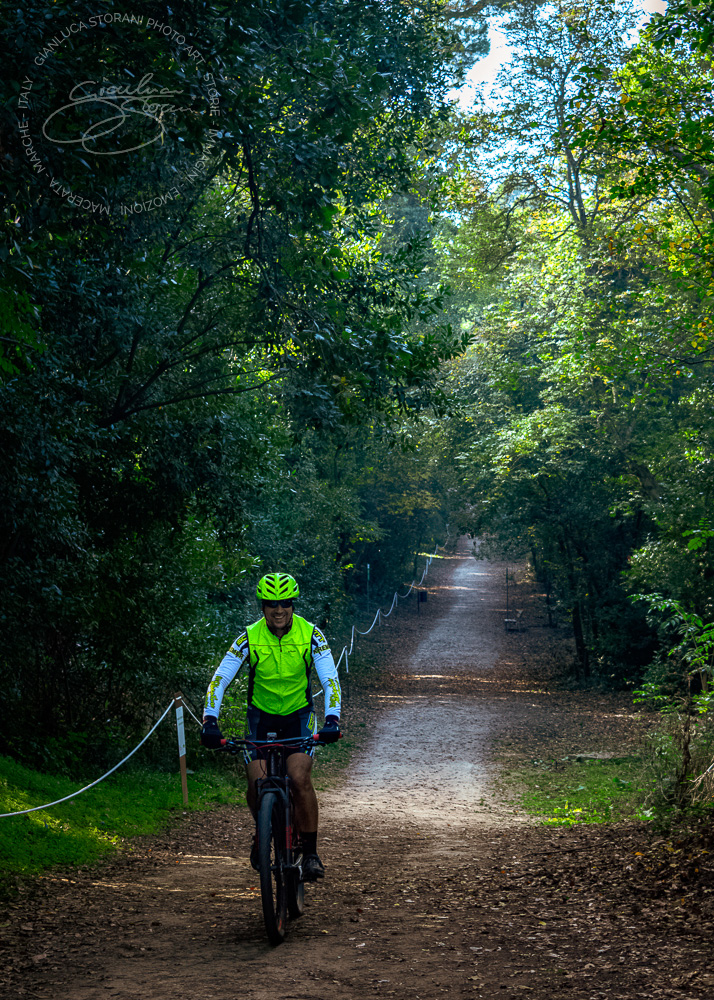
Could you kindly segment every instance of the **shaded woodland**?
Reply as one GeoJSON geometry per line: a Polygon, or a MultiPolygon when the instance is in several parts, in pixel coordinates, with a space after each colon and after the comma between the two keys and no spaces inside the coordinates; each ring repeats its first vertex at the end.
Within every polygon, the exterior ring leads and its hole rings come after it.
{"type": "Polygon", "coordinates": [[[714,118],[712,114],[712,4],[676,2],[642,29],[639,7],[622,0],[583,4],[304,1],[142,4],[143,26],[111,21],[63,40],[60,28],[111,11],[108,4],[31,1],[0,13],[4,50],[0,400],[2,666],[0,692],[6,712],[0,751],[43,764],[37,732],[69,746],[102,732],[106,746],[132,738],[178,686],[198,695],[211,665],[254,611],[253,590],[259,574],[280,567],[296,574],[305,595],[303,610],[334,634],[364,605],[369,562],[374,599],[411,578],[419,553],[462,532],[479,537],[481,553],[528,557],[561,626],[574,630],[574,680],[628,686],[680,713],[707,717],[714,644],[713,475],[714,118]],[[161,149],[136,148],[119,159],[48,140],[40,127],[79,79],[139,81],[150,68],[189,102],[162,129],[161,149]],[[487,52],[487,17],[497,16],[513,51],[491,96],[461,107],[453,95],[476,58],[487,52]]]}

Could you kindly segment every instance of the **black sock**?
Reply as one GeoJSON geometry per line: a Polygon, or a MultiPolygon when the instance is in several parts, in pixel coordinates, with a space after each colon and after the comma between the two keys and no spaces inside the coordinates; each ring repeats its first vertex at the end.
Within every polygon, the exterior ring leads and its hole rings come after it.
{"type": "Polygon", "coordinates": [[[301,842],[302,850],[304,855],[312,854],[316,854],[317,832],[310,833],[301,833],[301,842]]]}

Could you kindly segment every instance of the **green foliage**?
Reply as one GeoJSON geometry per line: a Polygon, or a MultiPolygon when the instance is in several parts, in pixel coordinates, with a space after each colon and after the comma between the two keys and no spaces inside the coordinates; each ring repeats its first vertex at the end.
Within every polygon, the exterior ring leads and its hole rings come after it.
{"type": "Polygon", "coordinates": [[[711,815],[712,785],[710,768],[714,759],[714,727],[710,716],[692,717],[689,706],[673,712],[670,703],[665,702],[665,710],[661,721],[652,731],[647,740],[643,757],[643,788],[648,790],[643,802],[643,817],[651,820],[656,829],[668,830],[675,826],[685,825],[697,817],[711,815]]]}
{"type": "Polygon", "coordinates": [[[634,595],[633,599],[647,604],[649,621],[659,632],[667,655],[659,654],[647,668],[644,683],[634,692],[635,702],[645,704],[659,712],[661,720],[649,736],[645,759],[648,782],[647,817],[664,830],[674,824],[685,822],[707,810],[712,788],[712,759],[714,755],[714,726],[710,712],[712,667],[714,648],[714,628],[681,602],[656,594],[634,595]]]}
{"type": "Polygon", "coordinates": [[[694,49],[704,53],[713,46],[714,39],[714,5],[696,0],[673,0],[668,4],[665,15],[659,14],[654,16],[648,33],[657,49],[673,47],[685,36],[694,49]]]}
{"type": "Polygon", "coordinates": [[[582,144],[593,143],[610,157],[609,174],[614,180],[614,190],[621,195],[657,194],[665,184],[679,189],[687,200],[691,195],[690,183],[702,188],[709,202],[714,194],[709,174],[714,148],[714,138],[708,97],[711,62],[708,52],[711,46],[712,33],[708,18],[711,14],[711,4],[674,3],[669,5],[666,14],[654,16],[627,62],[615,76],[619,92],[593,100],[603,69],[597,62],[587,62],[579,69],[582,87],[576,103],[582,144]],[[588,101],[586,112],[581,106],[588,101]]]}
{"type": "Polygon", "coordinates": [[[394,592],[417,575],[418,553],[427,550],[431,553],[437,543],[443,543],[446,536],[450,510],[450,497],[448,493],[448,474],[443,461],[443,428],[438,420],[425,418],[419,425],[404,425],[400,446],[391,448],[388,442],[373,442],[369,450],[353,452],[350,457],[363,509],[377,529],[362,536],[359,546],[354,546],[354,570],[350,587],[364,593],[366,586],[366,565],[371,564],[371,598],[391,600],[394,592]]]}
{"type": "Polygon", "coordinates": [[[599,183],[604,163],[592,144],[578,149],[578,119],[615,92],[614,75],[623,55],[623,38],[634,26],[633,4],[628,0],[604,0],[596,4],[574,3],[564,0],[548,4],[529,2],[510,5],[504,28],[514,52],[513,60],[503,66],[498,76],[499,104],[489,116],[491,125],[486,143],[487,157],[481,156],[491,176],[497,177],[512,213],[514,205],[557,206],[562,210],[561,226],[564,231],[572,229],[586,241],[600,208],[599,183]],[[587,96],[578,92],[577,69],[588,62],[597,65],[598,73],[587,96]],[[576,100],[578,118],[570,116],[570,100],[576,100]]]}
{"type": "Polygon", "coordinates": [[[658,594],[635,595],[635,599],[643,601],[648,605],[651,623],[660,625],[664,632],[681,640],[672,646],[669,642],[668,655],[681,662],[684,666],[690,689],[692,680],[696,679],[701,687],[701,692],[694,694],[693,700],[700,714],[705,714],[710,706],[711,694],[709,689],[714,669],[714,625],[704,622],[700,616],[686,609],[681,602],[658,594]]]}
{"type": "MultiPolygon", "coordinates": [[[[499,109],[491,115],[491,138],[475,144],[463,126],[453,142],[464,150],[462,169],[443,187],[444,211],[439,231],[440,264],[457,287],[456,313],[475,345],[450,367],[446,385],[456,417],[447,434],[461,510],[451,518],[495,548],[529,554],[539,578],[573,625],[579,674],[636,683],[663,640],[627,591],[662,593],[711,622],[714,597],[708,514],[714,495],[711,473],[711,200],[709,193],[707,91],[711,75],[694,42],[702,37],[697,7],[679,41],[653,48],[647,32],[631,52],[624,40],[631,4],[615,3],[592,6],[526,4],[506,26],[518,57],[502,71],[499,109]]],[[[474,117],[473,132],[485,137],[481,108],[474,117]]]]}
{"type": "Polygon", "coordinates": [[[638,227],[661,258],[669,258],[669,269],[680,287],[696,295],[697,304],[707,307],[680,342],[693,363],[707,362],[710,350],[708,314],[714,292],[714,268],[711,208],[714,203],[712,168],[714,161],[714,122],[710,107],[711,49],[710,4],[670,3],[665,15],[654,16],[624,65],[614,76],[615,92],[593,98],[603,67],[588,61],[579,71],[581,90],[574,104],[572,120],[579,135],[578,148],[594,148],[606,158],[603,176],[609,184],[611,195],[634,203],[671,206],[673,197],[687,214],[678,222],[678,212],[663,212],[655,229],[644,224],[638,227]],[[588,101],[587,112],[578,106],[588,101]]]}
{"type": "Polygon", "coordinates": [[[31,357],[33,352],[41,349],[41,345],[38,341],[34,324],[38,317],[27,294],[5,288],[0,288],[0,328],[2,332],[0,339],[0,373],[3,378],[18,374],[27,366],[32,364],[31,357]]]}
{"type": "Polygon", "coordinates": [[[66,732],[91,733],[110,759],[133,742],[178,687],[200,706],[208,670],[255,613],[254,582],[264,569],[285,568],[299,577],[311,618],[338,626],[361,579],[352,571],[376,539],[389,539],[399,569],[424,542],[424,523],[405,527],[394,514],[397,476],[376,503],[366,504],[367,483],[346,478],[327,458],[340,435],[368,453],[374,438],[396,441],[401,423],[430,405],[438,365],[467,342],[441,316],[445,289],[421,276],[431,253],[425,224],[405,229],[385,212],[385,204],[430,198],[433,151],[448,115],[443,93],[467,67],[467,49],[479,34],[443,21],[438,2],[406,8],[399,0],[278,2],[144,4],[142,29],[118,23],[90,28],[113,5],[32,0],[0,12],[7,84],[0,114],[5,125],[0,303],[6,336],[0,356],[0,599],[0,694],[7,713],[0,750],[70,771],[81,756],[78,743],[61,750],[66,732]],[[139,80],[148,68],[187,100],[162,131],[161,141],[116,157],[43,138],[41,124],[78,80],[139,80]],[[53,33],[81,19],[87,28],[36,62],[53,33]],[[99,208],[89,212],[49,186],[52,176],[73,192],[89,192],[99,208]],[[179,193],[151,212],[120,210],[172,188],[179,193]],[[218,93],[219,116],[207,114],[213,83],[218,93]],[[191,40],[202,60],[191,59],[179,37],[191,40]],[[150,19],[175,29],[170,37],[148,26],[150,19]],[[37,161],[28,153],[25,133],[32,134],[37,161]]]}

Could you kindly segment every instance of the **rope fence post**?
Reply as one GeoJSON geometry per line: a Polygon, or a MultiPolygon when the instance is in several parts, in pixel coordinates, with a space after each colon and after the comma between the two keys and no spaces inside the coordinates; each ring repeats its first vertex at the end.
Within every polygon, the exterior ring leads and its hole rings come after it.
{"type": "Polygon", "coordinates": [[[184,806],[188,806],[188,789],[187,778],[186,747],[184,723],[184,714],[182,693],[180,691],[175,694],[174,702],[176,713],[176,719],[178,742],[179,762],[180,766],[181,782],[184,806]]]}

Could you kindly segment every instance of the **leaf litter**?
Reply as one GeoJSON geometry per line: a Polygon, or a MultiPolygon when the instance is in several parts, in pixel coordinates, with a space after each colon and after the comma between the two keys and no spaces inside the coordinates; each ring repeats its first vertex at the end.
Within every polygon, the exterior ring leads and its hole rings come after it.
{"type": "MultiPolygon", "coordinates": [[[[248,863],[250,820],[243,806],[190,815],[161,837],[135,841],[120,857],[95,866],[23,881],[0,917],[1,995],[58,1000],[115,996],[156,1000],[181,992],[202,998],[313,998],[339,987],[340,997],[383,996],[433,998],[448,994],[481,997],[593,1000],[714,996],[710,957],[714,927],[714,846],[703,834],[679,840],[656,835],[641,821],[545,828],[519,813],[495,782],[483,785],[485,819],[461,812],[443,824],[428,824],[383,805],[381,822],[371,813],[355,814],[341,789],[349,785],[337,770],[322,798],[321,851],[328,870],[324,884],[308,887],[305,916],[292,924],[287,941],[276,950],[266,944],[255,875],[248,863]]],[[[429,601],[419,610],[407,607],[370,647],[391,668],[351,694],[346,723],[372,731],[396,701],[445,702],[446,719],[452,699],[497,709],[497,720],[483,736],[485,766],[536,759],[552,761],[582,753],[618,753],[638,740],[637,726],[623,699],[594,692],[564,692],[558,688],[558,656],[566,656],[566,637],[555,643],[545,629],[502,635],[498,617],[498,564],[489,564],[492,580],[481,578],[479,598],[492,597],[476,628],[499,653],[491,666],[468,665],[475,632],[467,628],[453,633],[444,673],[435,663],[428,677],[410,675],[408,660],[457,600],[449,587],[457,560],[433,563],[429,601]]],[[[439,786],[413,789],[414,801],[439,802],[439,786]]],[[[355,756],[372,753],[367,740],[355,756]]]]}

